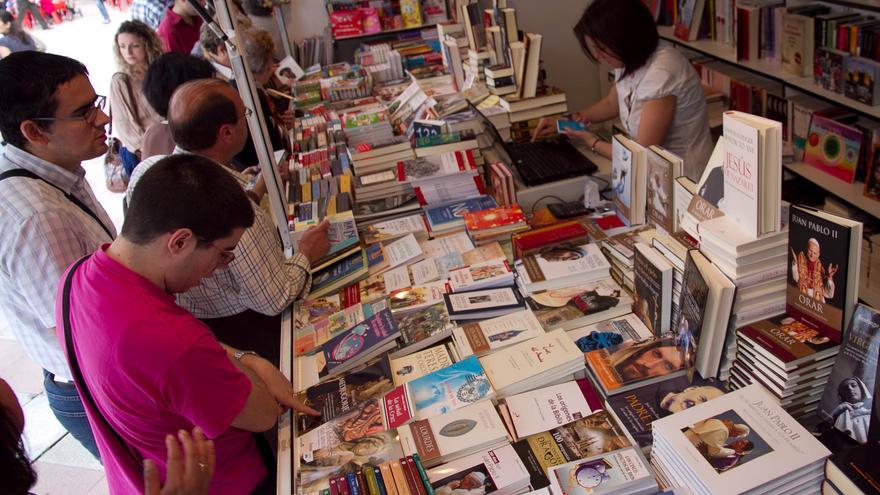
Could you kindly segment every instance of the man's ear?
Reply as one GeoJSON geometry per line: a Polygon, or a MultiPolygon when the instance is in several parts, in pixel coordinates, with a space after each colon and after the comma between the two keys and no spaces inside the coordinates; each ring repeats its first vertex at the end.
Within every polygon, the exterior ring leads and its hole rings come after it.
{"type": "Polygon", "coordinates": [[[221,140],[225,143],[229,143],[233,141],[235,136],[234,127],[235,124],[223,124],[218,130],[217,140],[221,140]]]}
{"type": "Polygon", "coordinates": [[[194,233],[189,228],[181,228],[171,232],[166,242],[166,247],[172,255],[176,255],[183,254],[192,249],[197,245],[198,241],[194,233]]]}
{"type": "Polygon", "coordinates": [[[45,129],[39,127],[35,121],[31,120],[24,120],[20,125],[20,132],[27,141],[33,144],[40,145],[46,145],[50,141],[45,129]]]}

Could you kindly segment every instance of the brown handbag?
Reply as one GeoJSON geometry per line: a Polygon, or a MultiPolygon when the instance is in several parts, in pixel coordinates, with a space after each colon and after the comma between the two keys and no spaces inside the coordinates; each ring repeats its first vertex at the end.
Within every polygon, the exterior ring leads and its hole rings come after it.
{"type": "MultiPolygon", "coordinates": [[[[124,193],[127,189],[131,171],[137,163],[132,164],[126,168],[126,161],[131,161],[140,162],[139,150],[128,150],[119,139],[115,137],[111,137],[108,141],[108,150],[104,158],[104,163],[105,183],[108,190],[117,193],[124,193]]],[[[134,94],[129,77],[126,75],[124,79],[129,99],[131,101],[135,120],[140,124],[140,118],[138,106],[134,94]]],[[[112,105],[110,107],[110,126],[109,131],[112,135],[113,114],[112,105]]]]}

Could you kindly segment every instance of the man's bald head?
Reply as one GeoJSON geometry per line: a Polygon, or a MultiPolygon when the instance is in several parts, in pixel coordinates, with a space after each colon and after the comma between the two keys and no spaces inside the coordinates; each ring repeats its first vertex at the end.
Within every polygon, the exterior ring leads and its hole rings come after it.
{"type": "Polygon", "coordinates": [[[169,104],[168,121],[172,136],[176,144],[187,151],[196,152],[208,149],[214,146],[218,139],[221,129],[226,125],[236,125],[243,116],[243,105],[237,92],[227,83],[218,79],[201,79],[184,83],[174,93],[169,104]]]}

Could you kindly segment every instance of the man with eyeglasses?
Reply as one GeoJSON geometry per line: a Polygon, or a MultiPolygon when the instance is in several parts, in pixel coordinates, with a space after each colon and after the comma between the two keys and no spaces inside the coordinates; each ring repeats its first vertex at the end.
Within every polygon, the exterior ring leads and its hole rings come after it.
{"type": "MultiPolygon", "coordinates": [[[[178,295],[178,303],[208,325],[220,341],[236,347],[255,351],[271,361],[277,362],[279,355],[280,313],[294,301],[307,295],[311,283],[310,264],[327,254],[329,247],[326,222],[305,232],[298,246],[298,252],[289,260],[285,260],[277,230],[269,214],[257,205],[265,190],[265,186],[260,179],[250,191],[255,218],[254,225],[246,230],[235,252],[226,253],[229,263],[226,269],[217,271],[193,288],[178,295]]],[[[216,78],[186,82],[174,92],[169,105],[168,122],[176,147],[174,154],[192,153],[207,157],[220,164],[247,190],[248,178],[236,171],[232,165],[233,158],[240,152],[248,136],[246,117],[248,112],[237,92],[228,84],[216,78]]],[[[148,158],[136,167],[129,182],[127,198],[131,202],[139,180],[162,156],[148,158]]]]}
{"type": "Polygon", "coordinates": [[[81,162],[100,156],[107,151],[105,126],[110,120],[102,110],[106,98],[96,94],[89,81],[87,68],[75,59],[33,51],[12,53],[0,61],[0,127],[6,145],[0,160],[0,257],[0,306],[14,334],[28,355],[42,367],[49,406],[61,424],[97,458],[98,451],[65,357],[56,338],[55,293],[61,274],[75,261],[115,238],[116,232],[112,221],[96,199],[87,181],[81,162]]]}

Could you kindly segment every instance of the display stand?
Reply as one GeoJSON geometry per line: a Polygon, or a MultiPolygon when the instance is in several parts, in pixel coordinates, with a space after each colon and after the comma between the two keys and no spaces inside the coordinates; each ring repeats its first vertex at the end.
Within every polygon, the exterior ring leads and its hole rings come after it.
{"type": "Polygon", "coordinates": [[[250,68],[237,48],[238,42],[236,37],[237,27],[235,18],[231,15],[232,9],[229,4],[229,0],[215,2],[216,20],[195,0],[189,0],[205,23],[225,42],[239,93],[246,109],[250,109],[247,118],[248,128],[253,141],[259,162],[261,173],[266,185],[271,214],[279,232],[285,254],[288,258],[293,254],[292,243],[287,221],[286,206],[287,202],[282,190],[282,182],[277,170],[275,157],[257,93],[257,87],[250,68]]]}

